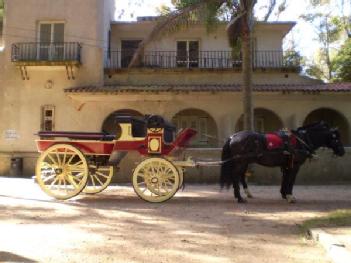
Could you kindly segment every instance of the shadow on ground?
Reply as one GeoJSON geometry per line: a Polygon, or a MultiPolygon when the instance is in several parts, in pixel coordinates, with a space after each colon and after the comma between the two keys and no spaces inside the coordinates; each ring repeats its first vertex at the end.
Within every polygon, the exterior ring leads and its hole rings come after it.
{"type": "Polygon", "coordinates": [[[0,262],[24,262],[28,263],[37,262],[37,261],[32,260],[28,258],[24,257],[8,252],[4,252],[0,251],[0,262]]]}

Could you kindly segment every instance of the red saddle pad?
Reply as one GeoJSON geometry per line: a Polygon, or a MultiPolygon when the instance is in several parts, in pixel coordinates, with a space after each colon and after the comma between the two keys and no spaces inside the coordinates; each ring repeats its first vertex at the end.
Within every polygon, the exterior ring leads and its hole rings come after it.
{"type": "MultiPolygon", "coordinates": [[[[266,135],[265,133],[266,141],[266,145],[268,150],[271,150],[283,148],[283,139],[276,133],[267,133],[266,135]]],[[[290,145],[292,146],[296,146],[297,141],[295,136],[294,135],[290,135],[289,137],[290,145]]]]}

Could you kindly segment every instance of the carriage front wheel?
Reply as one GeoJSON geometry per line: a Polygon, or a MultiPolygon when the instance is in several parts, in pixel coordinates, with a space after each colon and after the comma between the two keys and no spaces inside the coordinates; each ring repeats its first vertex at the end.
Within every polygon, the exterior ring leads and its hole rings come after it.
{"type": "Polygon", "coordinates": [[[39,156],[36,167],[36,178],[39,185],[44,192],[57,199],[64,200],[71,198],[79,194],[83,190],[86,185],[88,176],[88,167],[86,159],[81,151],[72,145],[64,144],[57,144],[50,147],[39,156]]]}
{"type": "Polygon", "coordinates": [[[180,179],[178,169],[169,161],[164,158],[150,158],[143,161],[137,166],[133,173],[133,186],[136,193],[140,198],[144,200],[149,202],[158,203],[166,201],[173,197],[179,188],[180,179]]]}

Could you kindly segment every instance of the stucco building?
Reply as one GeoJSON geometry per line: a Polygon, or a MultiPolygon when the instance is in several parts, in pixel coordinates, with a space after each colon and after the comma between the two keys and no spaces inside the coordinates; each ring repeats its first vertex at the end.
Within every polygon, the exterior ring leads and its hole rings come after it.
{"type": "MultiPolygon", "coordinates": [[[[0,175],[9,175],[12,157],[22,157],[24,161],[24,173],[32,176],[36,157],[35,134],[38,130],[105,131],[114,132],[113,114],[126,114],[141,115],[153,113],[162,115],[173,122],[179,128],[192,127],[198,130],[199,134],[193,143],[192,155],[218,156],[218,149],[226,137],[242,127],[241,70],[241,53],[230,49],[225,31],[225,24],[208,33],[203,25],[196,25],[173,34],[163,36],[151,43],[144,53],[140,67],[131,69],[127,67],[140,41],[144,39],[156,24],[155,18],[143,17],[134,22],[114,22],[114,0],[26,0],[5,0],[5,14],[3,26],[3,46],[0,57],[0,175]]],[[[269,23],[257,22],[255,26],[253,48],[255,123],[257,131],[268,131],[286,127],[294,128],[321,118],[340,128],[344,142],[350,145],[351,97],[351,84],[326,84],[300,75],[299,57],[293,52],[283,51],[282,44],[284,38],[294,26],[295,22],[281,22],[269,23]]],[[[120,178],[128,178],[136,156],[132,156],[125,164],[120,178]]],[[[342,178],[346,178],[345,167],[339,163],[334,164],[340,172],[342,178]]]]}

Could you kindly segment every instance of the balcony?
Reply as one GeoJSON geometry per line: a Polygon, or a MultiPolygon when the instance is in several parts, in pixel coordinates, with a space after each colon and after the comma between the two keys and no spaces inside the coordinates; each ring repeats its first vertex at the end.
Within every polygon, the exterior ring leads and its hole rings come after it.
{"type": "MultiPolygon", "coordinates": [[[[148,51],[141,58],[139,68],[164,69],[211,69],[209,70],[222,69],[241,70],[242,62],[242,56],[229,51],[203,51],[184,54],[176,51],[148,51]]],[[[269,70],[296,71],[300,71],[300,57],[297,52],[277,51],[255,51],[253,59],[253,68],[256,70],[269,70]]],[[[133,58],[134,50],[131,51],[126,50],[122,51],[113,51],[107,52],[105,63],[105,70],[108,72],[119,71],[127,68],[132,58],[133,58]]]]}
{"type": "Polygon", "coordinates": [[[63,43],[14,43],[12,46],[11,61],[20,66],[73,66],[73,65],[77,66],[81,64],[81,44],[74,42],[65,42],[63,43]]]}

